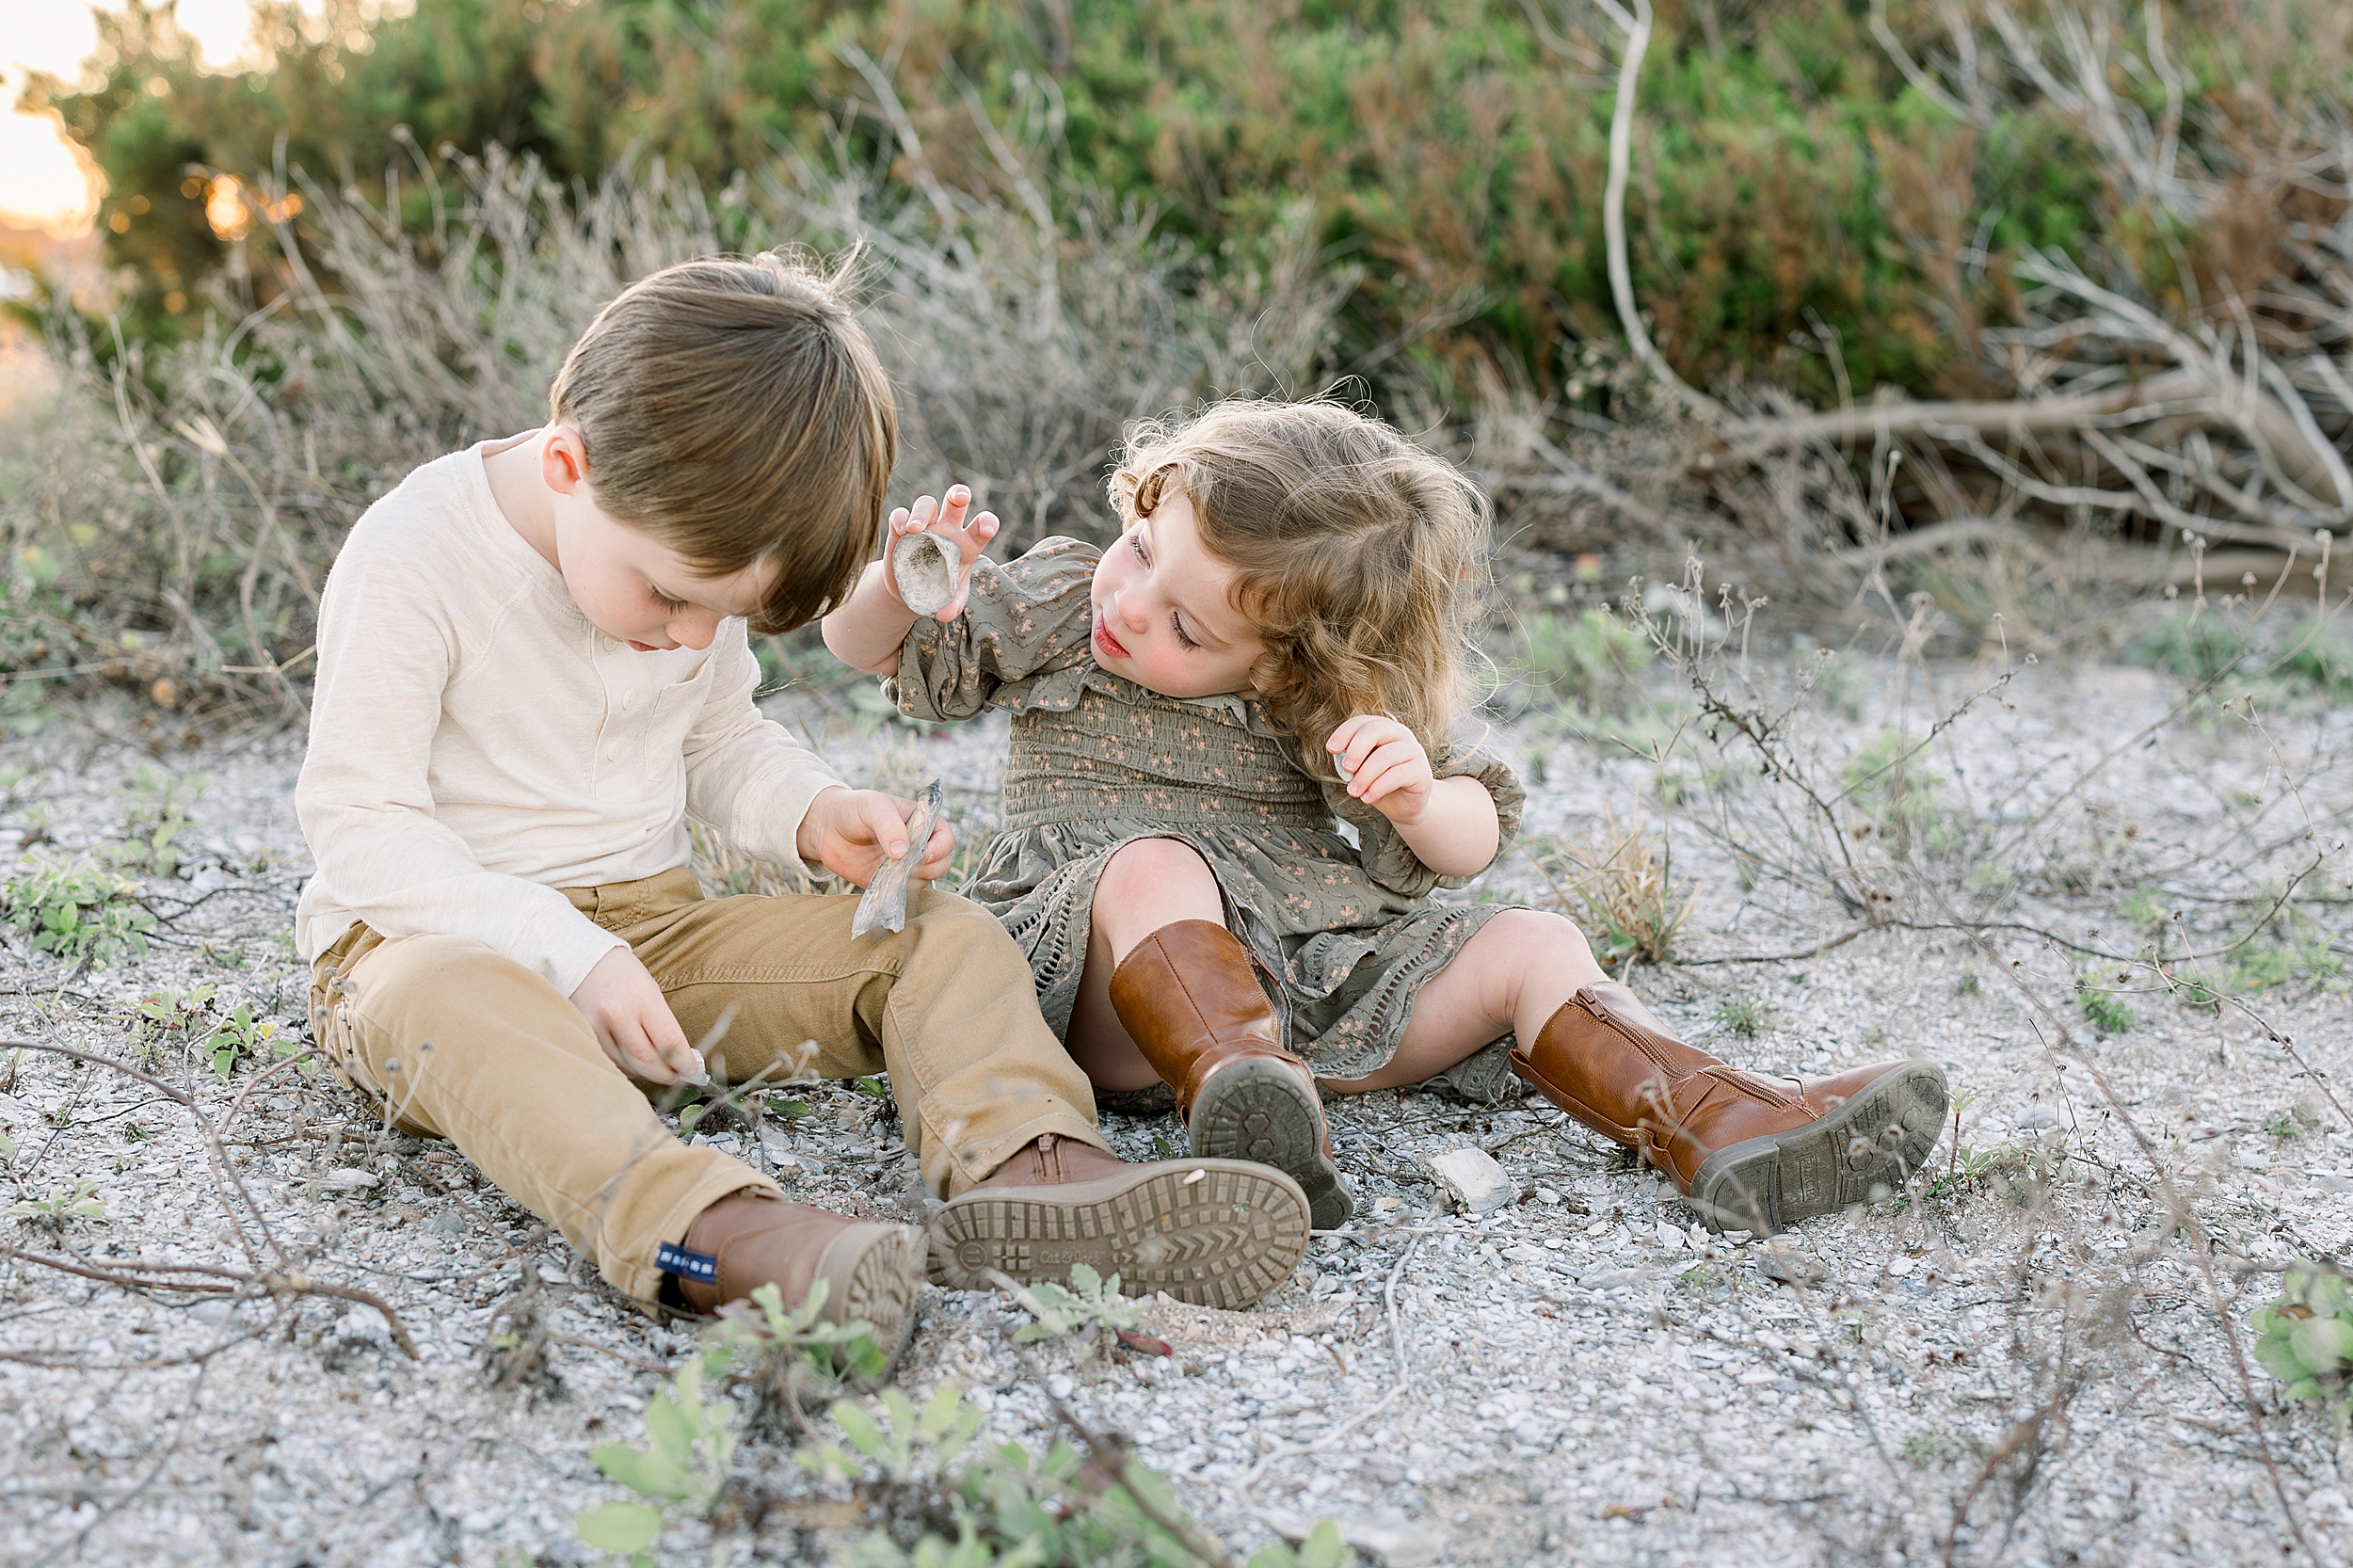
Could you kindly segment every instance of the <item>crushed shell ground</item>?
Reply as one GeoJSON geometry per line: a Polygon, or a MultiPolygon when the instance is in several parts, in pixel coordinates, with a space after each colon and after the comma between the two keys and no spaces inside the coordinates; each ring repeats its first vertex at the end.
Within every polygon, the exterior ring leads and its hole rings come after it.
{"type": "MultiPolygon", "coordinates": [[[[2353,1226],[2353,1055],[2342,984],[2323,962],[2249,995],[2317,1083],[2244,1015],[2140,993],[2121,1032],[2089,1028],[2073,984],[2120,971],[2018,926],[2100,950],[2119,943],[2132,887],[2176,889],[2194,940],[2227,940],[2259,884],[2281,881],[2345,822],[2347,715],[2332,711],[2166,725],[2078,785],[2080,771],[2172,707],[2180,684],[2138,669],[2041,665],[1939,741],[1933,768],[1968,822],[2028,834],[2001,930],[1878,930],[1801,959],[1635,968],[1631,981],[1673,1027],[1741,1065],[1797,1074],[1913,1051],[1943,1064],[1961,1107],[1908,1198],[1801,1226],[1794,1259],[1699,1229],[1673,1193],[1537,1099],[1481,1109],[1396,1091],[1333,1104],[1331,1128],[1359,1211],[1249,1311],[1149,1303],[1145,1322],[1176,1353],[1107,1362],[1067,1345],[1043,1345],[1044,1387],[1015,1358],[1003,1299],[925,1287],[904,1385],[964,1387],[998,1436],[1043,1442],[1054,1430],[1047,1391],[1133,1439],[1209,1529],[1241,1552],[1334,1515],[1374,1560],[1407,1563],[2338,1563],[2353,1553],[2347,1447],[2250,1362],[2247,1320],[2290,1256],[2344,1254],[2353,1226]],[[1520,1197],[1479,1223],[1447,1214],[1415,1157],[1472,1144],[1492,1152],[1520,1197]],[[2195,1253],[2168,1214],[2185,1202],[2215,1246],[2195,1253]]],[[[0,1269],[0,1560],[12,1563],[491,1564],[599,1561],[573,1538],[573,1515],[616,1493],[588,1462],[595,1443],[641,1437],[645,1401],[692,1339],[639,1315],[444,1146],[375,1135],[333,1081],[241,1064],[225,1083],[169,1040],[141,1048],[132,1023],[143,997],[204,984],[298,1036],[304,981],[286,936],[307,857],[290,808],[299,744],[280,729],[190,740],[171,716],[101,705],[0,746],[0,768],[27,770],[1,814],[0,865],[82,850],[109,829],[134,771],[204,772],[186,874],[152,900],[169,918],[146,955],[79,973],[12,940],[0,952],[0,1035],[139,1061],[194,1096],[279,1246],[307,1278],[379,1294],[416,1346],[411,1360],[375,1309],[319,1293],[236,1300],[133,1291],[14,1258],[0,1269]],[[546,1364],[512,1387],[495,1379],[512,1335],[542,1343],[546,1364]]],[[[192,1115],[138,1080],[30,1052],[0,1071],[7,1202],[89,1180],[105,1218],[0,1221],[0,1245],[93,1265],[166,1260],[248,1271],[263,1236],[232,1229],[192,1115]]],[[[921,1218],[911,1165],[875,1097],[831,1084],[805,1091],[806,1116],[699,1135],[778,1173],[797,1197],[859,1216],[921,1218]]],[[[1690,959],[1801,952],[1853,923],[1824,886],[1743,873],[1685,777],[1674,867],[1701,894],[1682,946],[1690,959]]],[[[985,838],[1002,726],[918,734],[843,702],[783,696],[771,709],[821,742],[847,776],[908,792],[938,775],[966,835],[985,838]]],[[[1658,813],[1656,769],[1523,718],[1498,734],[1534,779],[1529,830],[1577,836],[1658,813]]],[[[854,1512],[776,1447],[745,1446],[738,1465],[798,1499],[736,1551],[780,1561],[836,1549],[854,1512]]],[[[1819,744],[1851,751],[1906,716],[1914,731],[1986,678],[1977,667],[1914,670],[1902,716],[1894,681],[1864,681],[1819,744]]],[[[1786,848],[1753,766],[1726,768],[1749,843],[1786,848]]],[[[1111,1121],[1112,1141],[1137,1159],[1182,1140],[1172,1119],[1111,1121]]],[[[1462,897],[1543,900],[1543,880],[1515,856],[1462,897]]],[[[680,1561],[709,1559],[697,1528],[664,1538],[680,1561]]],[[[2304,890],[2345,900],[2341,855],[2304,890]]]]}

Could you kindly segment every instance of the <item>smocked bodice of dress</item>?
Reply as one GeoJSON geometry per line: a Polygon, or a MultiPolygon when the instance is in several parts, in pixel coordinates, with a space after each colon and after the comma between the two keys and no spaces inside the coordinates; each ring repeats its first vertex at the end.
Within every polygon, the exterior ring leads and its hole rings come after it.
{"type": "Polygon", "coordinates": [[[1068,712],[1034,712],[1016,715],[1005,770],[1003,830],[1015,830],[1064,822],[1146,821],[1169,824],[1234,824],[1266,828],[1329,824],[1332,814],[1320,785],[1289,760],[1289,748],[1274,736],[1255,733],[1192,705],[1159,699],[1128,702],[1088,689],[1068,712]]]}

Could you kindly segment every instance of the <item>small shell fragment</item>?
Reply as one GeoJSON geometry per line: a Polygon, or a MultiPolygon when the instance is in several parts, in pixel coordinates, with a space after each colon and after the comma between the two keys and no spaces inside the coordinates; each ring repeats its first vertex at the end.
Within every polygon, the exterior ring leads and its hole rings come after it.
{"type": "Polygon", "coordinates": [[[935,615],[953,600],[958,587],[960,561],[956,548],[944,537],[926,529],[903,535],[891,548],[891,573],[899,596],[907,608],[920,617],[935,615]]]}
{"type": "Polygon", "coordinates": [[[851,933],[853,939],[880,930],[895,934],[904,928],[907,881],[920,863],[942,808],[940,780],[934,779],[921,793],[906,824],[908,846],[904,854],[884,864],[872,877],[854,914],[851,933]]]}

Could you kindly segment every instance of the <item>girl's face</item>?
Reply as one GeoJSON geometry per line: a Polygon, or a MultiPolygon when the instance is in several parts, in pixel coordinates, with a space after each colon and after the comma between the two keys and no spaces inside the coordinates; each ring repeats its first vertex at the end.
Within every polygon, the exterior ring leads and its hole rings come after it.
{"type": "Polygon", "coordinates": [[[1251,691],[1250,670],[1265,651],[1264,644],[1230,598],[1237,570],[1204,548],[1188,497],[1171,487],[1149,516],[1139,520],[1106,551],[1092,581],[1092,651],[1099,665],[1166,697],[1190,698],[1251,691]]]}

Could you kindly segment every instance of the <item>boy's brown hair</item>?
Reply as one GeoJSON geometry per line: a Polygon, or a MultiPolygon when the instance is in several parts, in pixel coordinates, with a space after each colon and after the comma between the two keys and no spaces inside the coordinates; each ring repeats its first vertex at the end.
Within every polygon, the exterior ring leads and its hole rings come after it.
{"type": "Polygon", "coordinates": [[[844,263],[828,272],[803,254],[773,251],[747,259],[702,259],[668,267],[634,282],[601,310],[569,353],[550,392],[552,419],[581,430],[595,500],[610,516],[645,531],[712,576],[726,576],[770,558],[779,568],[750,629],[771,634],[805,625],[848,597],[876,545],[898,440],[897,414],[887,377],[856,315],[844,263]]]}
{"type": "Polygon", "coordinates": [[[1267,646],[1251,677],[1268,714],[1296,737],[1304,766],[1321,779],[1338,777],[1324,741],[1348,716],[1366,712],[1386,714],[1412,728],[1434,762],[1446,757],[1456,723],[1474,703],[1465,610],[1472,584],[1481,571],[1491,513],[1486,497],[1465,473],[1385,424],[1328,399],[1291,404],[1236,397],[1209,407],[1191,419],[1144,424],[1130,429],[1124,457],[1110,481],[1111,499],[1126,525],[1150,514],[1172,488],[1189,498],[1204,549],[1237,568],[1232,599],[1267,646]]]}

